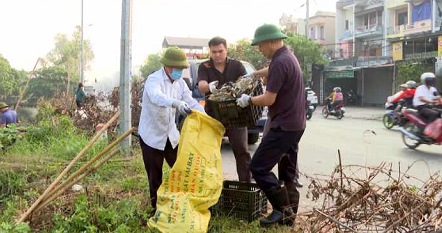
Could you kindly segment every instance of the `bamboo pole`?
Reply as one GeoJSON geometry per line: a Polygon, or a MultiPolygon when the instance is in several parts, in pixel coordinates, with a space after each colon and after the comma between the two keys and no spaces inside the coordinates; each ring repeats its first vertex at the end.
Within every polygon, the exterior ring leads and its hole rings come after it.
{"type": "Polygon", "coordinates": [[[18,223],[25,221],[28,216],[33,212],[38,205],[45,197],[56,185],[61,179],[73,166],[87,151],[87,150],[91,148],[94,143],[98,140],[100,136],[113,122],[117,120],[120,114],[119,110],[104,126],[90,141],[88,145],[81,150],[77,155],[68,165],[51,184],[44,192],[33,204],[20,218],[17,222],[18,223]]]}
{"type": "Polygon", "coordinates": [[[88,168],[105,154],[111,150],[111,149],[117,145],[132,133],[135,129],[136,128],[132,128],[118,138],[113,142],[110,144],[88,162],[85,164],[79,169],[74,173],[67,178],[63,183],[57,186],[52,190],[49,193],[46,197],[52,196],[53,195],[71,181],[78,176],[85,172],[86,168],[87,170],[88,168]]]}
{"type": "Polygon", "coordinates": [[[21,101],[24,95],[24,94],[28,87],[30,81],[35,72],[35,70],[39,62],[40,58],[38,58],[33,69],[30,73],[28,77],[28,79],[25,86],[21,92],[18,100],[15,106],[14,110],[17,111],[18,111],[18,108],[21,101]]]}
{"type": "Polygon", "coordinates": [[[40,203],[36,209],[35,212],[37,212],[49,204],[54,200],[64,193],[64,192],[75,184],[77,183],[87,176],[94,172],[111,158],[120,152],[118,149],[110,153],[98,163],[81,175],[67,184],[66,183],[66,182],[59,186],[63,186],[60,191],[55,194],[54,196],[52,192],[46,196],[49,198],[47,199],[43,202],[40,203]]]}

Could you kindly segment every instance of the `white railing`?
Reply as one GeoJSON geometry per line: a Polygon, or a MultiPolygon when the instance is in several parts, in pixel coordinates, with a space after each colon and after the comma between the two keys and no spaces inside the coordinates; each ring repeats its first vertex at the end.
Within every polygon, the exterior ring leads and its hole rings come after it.
{"type": "Polygon", "coordinates": [[[382,26],[377,24],[371,24],[373,25],[369,25],[356,27],[356,35],[364,33],[372,32],[376,32],[377,31],[382,32],[382,26]]]}

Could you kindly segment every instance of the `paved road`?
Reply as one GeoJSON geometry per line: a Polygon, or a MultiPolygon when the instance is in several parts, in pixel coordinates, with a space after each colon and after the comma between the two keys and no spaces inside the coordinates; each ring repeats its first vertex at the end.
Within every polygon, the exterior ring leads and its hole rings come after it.
{"type": "MultiPolygon", "coordinates": [[[[350,118],[346,118],[338,120],[332,116],[325,120],[317,110],[311,120],[307,122],[307,128],[301,142],[299,156],[300,172],[308,175],[321,174],[331,174],[336,165],[339,163],[337,153],[340,148],[343,164],[361,165],[365,165],[366,161],[369,166],[374,166],[379,164],[384,161],[393,164],[397,170],[398,164],[400,161],[402,171],[414,162],[418,160],[426,161],[428,163],[419,162],[414,165],[410,171],[410,175],[414,175],[425,180],[428,176],[428,167],[432,173],[438,171],[442,168],[442,146],[432,146],[422,145],[416,150],[411,150],[406,148],[402,141],[401,134],[397,129],[389,130],[385,129],[380,121],[350,118]]],[[[235,161],[228,142],[223,144],[222,151],[224,173],[225,179],[236,179],[236,174],[235,161]]],[[[259,144],[250,146],[250,151],[254,152],[259,144]]],[[[308,184],[308,180],[304,177],[300,178],[304,184],[308,184]]],[[[301,194],[305,194],[306,188],[301,191],[301,194]]]]}

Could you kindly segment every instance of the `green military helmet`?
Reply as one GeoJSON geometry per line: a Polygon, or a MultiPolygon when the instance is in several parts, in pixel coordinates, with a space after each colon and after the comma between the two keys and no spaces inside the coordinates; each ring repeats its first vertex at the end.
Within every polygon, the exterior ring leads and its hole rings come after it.
{"type": "Polygon", "coordinates": [[[264,24],[256,29],[254,36],[254,38],[252,44],[254,46],[261,42],[278,39],[284,39],[288,37],[288,36],[281,32],[281,31],[276,25],[270,24],[264,24]]]}
{"type": "Polygon", "coordinates": [[[5,102],[0,102],[0,110],[2,108],[9,107],[5,102]]]}
{"type": "Polygon", "coordinates": [[[173,67],[188,67],[189,65],[184,51],[181,49],[177,47],[171,47],[167,49],[166,50],[163,56],[160,61],[164,66],[173,67]]]}

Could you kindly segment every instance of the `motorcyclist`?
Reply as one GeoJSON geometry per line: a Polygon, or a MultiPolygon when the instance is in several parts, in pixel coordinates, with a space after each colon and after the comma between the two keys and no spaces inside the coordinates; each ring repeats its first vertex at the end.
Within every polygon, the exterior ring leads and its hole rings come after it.
{"type": "Polygon", "coordinates": [[[387,102],[392,103],[395,107],[399,101],[403,99],[406,101],[407,106],[412,106],[413,99],[416,89],[417,84],[416,83],[415,81],[408,81],[404,84],[400,85],[401,91],[392,96],[388,98],[387,102]]]}
{"type": "Polygon", "coordinates": [[[343,95],[340,87],[335,87],[334,89],[333,87],[333,91],[327,98],[327,102],[328,110],[331,111],[338,105],[343,103],[343,95]]]}
{"type": "Polygon", "coordinates": [[[428,72],[421,75],[421,85],[416,89],[415,94],[413,100],[413,106],[417,108],[419,114],[427,124],[432,122],[440,116],[440,112],[432,108],[432,105],[439,103],[440,97],[438,90],[434,86],[436,82],[436,77],[434,73],[428,72]]]}

